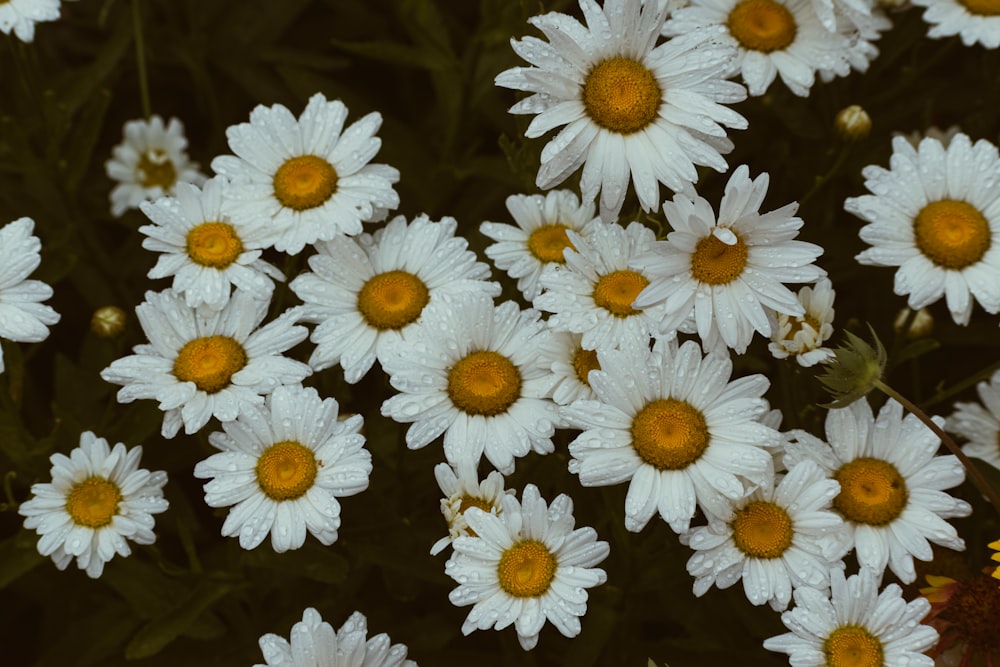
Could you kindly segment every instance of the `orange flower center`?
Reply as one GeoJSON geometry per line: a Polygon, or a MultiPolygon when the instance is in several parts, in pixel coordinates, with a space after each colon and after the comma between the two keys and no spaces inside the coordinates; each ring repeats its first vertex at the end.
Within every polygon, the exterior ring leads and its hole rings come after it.
{"type": "Polygon", "coordinates": [[[633,420],[631,431],[634,449],[643,461],[660,470],[676,470],[685,468],[698,459],[709,445],[710,437],[704,417],[701,412],[685,402],[670,398],[653,401],[637,413],[633,420]]]}
{"type": "Polygon", "coordinates": [[[191,340],[182,347],[174,361],[173,374],[182,382],[192,381],[199,390],[209,393],[215,393],[229,385],[232,376],[246,365],[247,359],[244,349],[237,341],[225,336],[216,335],[191,340]]]}
{"type": "Polygon", "coordinates": [[[791,519],[786,511],[774,503],[762,501],[754,501],[737,512],[731,524],[735,544],[742,552],[751,557],[765,559],[779,558],[792,543],[793,531],[791,519]]]}
{"type": "Polygon", "coordinates": [[[700,282],[712,285],[724,285],[738,278],[744,271],[748,255],[748,248],[741,238],[737,237],[736,243],[729,245],[717,238],[713,233],[699,240],[691,259],[691,268],[692,276],[700,282]]]}
{"type": "Polygon", "coordinates": [[[881,641],[869,632],[865,627],[858,625],[844,625],[833,631],[823,644],[823,652],[826,657],[826,667],[883,667],[883,649],[881,641]]]}
{"type": "Polygon", "coordinates": [[[624,57],[615,57],[598,63],[587,75],[583,85],[582,98],[586,113],[598,126],[620,134],[630,134],[645,128],[656,119],[662,100],[662,91],[653,73],[640,62],[624,57]]]}
{"type": "Polygon", "coordinates": [[[186,237],[186,251],[192,261],[199,265],[221,269],[228,267],[236,260],[243,251],[243,244],[231,224],[213,221],[200,224],[189,230],[186,237]]]}
{"type": "Polygon", "coordinates": [[[1000,0],[958,0],[971,14],[986,16],[991,16],[1000,15],[1000,0]]]}
{"type": "Polygon", "coordinates": [[[493,416],[504,412],[519,398],[522,384],[520,373],[515,365],[506,357],[496,352],[486,350],[471,353],[457,362],[448,373],[448,395],[455,406],[469,414],[476,415],[493,416]]]}
{"type": "Polygon", "coordinates": [[[841,487],[841,491],[835,498],[833,503],[835,508],[848,519],[855,522],[878,526],[884,526],[895,520],[902,512],[907,505],[908,495],[905,481],[896,468],[886,461],[868,457],[851,460],[839,468],[834,475],[841,487]]]}
{"type": "Polygon", "coordinates": [[[299,211],[310,209],[322,205],[337,191],[338,176],[333,166],[326,160],[314,155],[291,157],[278,168],[273,178],[274,195],[283,206],[299,211]]]}
{"type": "Polygon", "coordinates": [[[497,567],[498,585],[511,596],[520,598],[541,596],[548,590],[554,578],[557,566],[555,557],[544,544],[536,540],[529,539],[518,542],[503,552],[497,567]]]}
{"type": "Polygon", "coordinates": [[[727,25],[730,32],[737,41],[746,49],[768,53],[786,48],[794,41],[797,31],[795,17],[787,7],[773,0],[741,0],[729,14],[727,25]]]}
{"type": "Polygon", "coordinates": [[[565,263],[563,252],[566,248],[575,249],[567,235],[567,226],[560,224],[552,224],[539,227],[532,231],[527,241],[527,246],[532,255],[542,263],[565,263]]]}
{"type": "Polygon", "coordinates": [[[170,191],[177,179],[176,169],[165,152],[160,149],[150,149],[140,155],[137,167],[140,184],[146,188],[159,187],[165,191],[170,191]]]}
{"type": "Polygon", "coordinates": [[[589,386],[589,372],[592,370],[601,370],[596,351],[592,350],[586,350],[581,347],[577,350],[573,356],[572,363],[577,379],[584,385],[589,386]]]}
{"type": "Polygon", "coordinates": [[[642,290],[649,284],[649,280],[644,276],[634,271],[628,270],[619,270],[600,277],[595,287],[592,295],[595,305],[611,312],[614,316],[622,318],[637,314],[642,311],[633,308],[632,304],[642,290]]]}
{"type": "Polygon", "coordinates": [[[312,450],[295,441],[283,441],[270,446],[260,455],[255,470],[258,483],[263,493],[273,500],[280,501],[297,499],[303,495],[312,487],[317,474],[318,466],[312,450]]]}
{"type": "Polygon", "coordinates": [[[416,276],[405,271],[395,270],[373,276],[367,281],[358,294],[357,306],[362,315],[371,326],[379,330],[400,329],[416,321],[429,301],[429,292],[425,284],[416,276]]]}
{"type": "Polygon", "coordinates": [[[945,199],[927,204],[917,215],[914,221],[914,235],[916,245],[921,252],[934,263],[946,269],[960,270],[979,261],[991,246],[991,231],[988,222],[979,210],[964,201],[945,199]]]}
{"type": "Polygon", "coordinates": [[[95,529],[109,525],[114,517],[118,512],[118,506],[123,498],[117,484],[105,478],[94,476],[74,485],[68,495],[65,507],[67,512],[75,524],[95,529]]]}

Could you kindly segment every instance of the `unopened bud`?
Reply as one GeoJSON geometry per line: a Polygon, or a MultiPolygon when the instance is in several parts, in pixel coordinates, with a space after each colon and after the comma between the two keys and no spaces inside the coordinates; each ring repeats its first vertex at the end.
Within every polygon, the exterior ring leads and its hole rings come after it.
{"type": "Polygon", "coordinates": [[[913,339],[927,336],[931,333],[934,323],[933,317],[926,308],[921,308],[915,312],[905,307],[898,312],[893,325],[894,331],[898,334],[902,334],[908,319],[910,322],[909,327],[905,334],[907,338],[913,339]]]}
{"type": "Polygon", "coordinates": [[[867,137],[870,131],[872,122],[870,117],[866,111],[859,105],[851,105],[841,110],[837,115],[835,119],[835,126],[839,134],[845,139],[851,141],[856,141],[861,140],[867,137]]]}
{"type": "Polygon", "coordinates": [[[127,317],[125,311],[116,306],[107,306],[97,309],[93,314],[90,325],[91,331],[98,336],[105,338],[112,338],[118,335],[124,330],[127,317]]]}

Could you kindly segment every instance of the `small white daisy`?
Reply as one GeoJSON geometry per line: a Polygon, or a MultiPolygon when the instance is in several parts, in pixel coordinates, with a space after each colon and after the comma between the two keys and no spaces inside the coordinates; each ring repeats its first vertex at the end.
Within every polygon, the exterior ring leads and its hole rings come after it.
{"type": "Polygon", "coordinates": [[[510,195],[506,201],[506,206],[517,226],[484,221],[480,227],[481,233],[497,242],[486,248],[485,253],[497,267],[518,280],[517,286],[526,300],[531,301],[541,293],[539,278],[545,265],[564,263],[563,250],[574,248],[566,233],[569,229],[581,234],[585,225],[594,219],[594,207],[592,203],[581,204],[575,193],[565,190],[554,190],[544,195],[510,195]]]}
{"type": "Polygon", "coordinates": [[[488,281],[491,272],[487,264],[478,261],[463,237],[456,237],[457,222],[448,216],[436,223],[421,214],[408,225],[404,216],[398,216],[372,235],[364,234],[356,238],[340,237],[317,244],[318,253],[308,258],[311,271],[300,274],[289,286],[305,303],[302,319],[319,324],[310,338],[317,345],[309,359],[313,369],[320,370],[340,363],[348,383],[358,382],[378,359],[383,364],[388,349],[419,324],[424,307],[446,294],[479,293],[494,297],[500,294],[500,284],[488,281]]]}
{"type": "Polygon", "coordinates": [[[261,259],[264,231],[233,223],[222,211],[224,184],[217,178],[206,182],[201,190],[189,183],[177,183],[174,197],[162,197],[153,202],[142,202],[139,207],[154,224],[141,226],[138,230],[147,236],[142,245],[147,250],[163,253],[148,274],[151,279],[174,277],[172,286],[175,292],[184,295],[187,305],[193,308],[205,305],[214,310],[220,310],[228,300],[233,287],[241,289],[258,301],[269,301],[274,288],[274,280],[283,280],[284,276],[276,267],[261,259]]]}
{"type": "Polygon", "coordinates": [[[477,507],[485,512],[497,515],[503,511],[501,501],[504,496],[514,491],[505,489],[503,475],[497,471],[491,471],[484,480],[480,482],[476,468],[470,460],[463,460],[456,468],[446,463],[439,463],[434,470],[435,476],[442,493],[446,496],[440,502],[441,511],[449,527],[449,535],[438,540],[430,550],[431,555],[437,555],[454,541],[458,536],[477,536],[470,528],[464,514],[471,507],[477,507]]]}
{"type": "Polygon", "coordinates": [[[583,201],[593,201],[600,192],[600,217],[612,222],[621,210],[630,180],[644,211],[658,207],[660,182],[675,191],[686,190],[697,178],[696,165],[708,166],[722,173],[728,168],[722,154],[733,149],[724,127],[746,129],[746,118],[722,105],[743,101],[747,93],[741,85],[724,80],[736,54],[730,46],[692,34],[656,44],[667,10],[667,3],[645,3],[638,0],[608,0],[602,9],[594,0],[579,0],[587,27],[566,14],[551,12],[528,20],[548,38],[548,42],[531,36],[512,41],[513,49],[532,67],[515,67],[496,76],[496,85],[532,93],[510,108],[513,114],[537,114],[528,127],[525,136],[535,139],[560,126],[566,126],[543,148],[536,183],[542,190],[555,186],[582,166],[580,185],[583,201]]]}
{"type": "Polygon", "coordinates": [[[185,182],[199,185],[206,179],[199,171],[198,164],[189,160],[186,151],[187,143],[182,124],[177,118],[171,118],[165,127],[161,116],[155,115],[148,120],[134,120],[126,122],[123,129],[123,142],[113,148],[112,158],[104,164],[108,177],[118,182],[110,194],[112,216],[121,216],[126,210],[137,208],[141,202],[155,200],[165,195],[174,195],[176,183],[185,182]]]}
{"type": "Polygon", "coordinates": [[[146,292],[146,301],[136,307],[136,314],[149,343],[135,346],[134,354],[114,361],[100,373],[103,380],[124,386],[117,393],[118,402],[125,403],[147,398],[157,399],[164,414],[162,437],[174,438],[183,422],[187,435],[196,432],[214,416],[222,422],[232,421],[249,406],[263,403],[263,396],[283,384],[296,384],[313,371],[305,364],[285,357],[281,354],[303,340],[309,334],[305,327],[295,325],[295,313],[287,313],[263,327],[259,326],[266,315],[269,304],[237,291],[221,311],[198,311],[187,306],[182,297],[170,289],[160,293],[146,292]]]}
{"type": "Polygon", "coordinates": [[[532,650],[537,643],[539,634],[547,618],[565,637],[576,637],[581,631],[580,619],[586,612],[588,595],[586,589],[606,582],[605,570],[594,567],[609,554],[609,543],[597,540],[597,531],[589,527],[574,529],[573,502],[566,494],[560,494],[549,506],[533,484],[527,484],[520,503],[513,494],[502,497],[503,512],[498,516],[472,507],[466,514],[469,524],[478,537],[459,537],[453,543],[454,552],[446,564],[445,572],[460,584],[448,596],[455,606],[474,605],[461,627],[464,635],[494,627],[499,631],[513,624],[523,649],[532,650]]]}
{"type": "Polygon", "coordinates": [[[873,193],[846,199],[845,209],[869,223],[860,229],[860,239],[874,246],[856,256],[859,263],[880,266],[897,266],[894,288],[896,295],[907,296],[909,308],[920,309],[945,297],[954,322],[968,325],[975,299],[988,313],[1000,312],[1000,243],[995,242],[1000,230],[1000,157],[996,146],[984,140],[973,143],[966,134],[956,134],[945,148],[940,141],[929,137],[922,140],[916,150],[905,138],[895,136],[889,170],[873,165],[864,168],[865,186],[873,193]]]}
{"type": "Polygon", "coordinates": [[[814,282],[827,274],[813,263],[824,250],[819,246],[794,239],[804,222],[794,215],[799,205],[793,202],[766,214],[758,213],[770,182],[766,171],[751,181],[748,166],[742,165],[735,170],[727,183],[717,219],[709,202],[698,195],[694,199],[679,194],[663,204],[664,213],[673,230],[664,241],[654,242],[652,251],[634,259],[631,266],[643,268],[651,277],[651,283],[636,297],[634,306],[642,309],[661,303],[667,313],[660,323],[660,332],[674,331],[692,315],[706,351],[716,346],[720,338],[730,348],[741,354],[746,351],[755,331],[770,337],[772,329],[766,309],[798,317],[804,316],[804,309],[795,294],[782,283],[814,282]]]}
{"type": "Polygon", "coordinates": [[[206,503],[211,507],[231,507],[222,528],[222,537],[238,536],[241,548],[257,548],[270,533],[272,547],[278,553],[300,548],[304,544],[307,531],[326,546],[336,541],[341,523],[339,497],[354,495],[367,489],[372,466],[370,453],[364,448],[365,438],[360,432],[363,420],[359,414],[339,421],[337,401],[333,398],[321,399],[316,389],[282,385],[269,395],[264,406],[249,406],[235,420],[221,424],[224,431],[211,433],[208,442],[221,451],[198,463],[194,470],[194,477],[211,480],[204,485],[206,503]]]}
{"type": "Polygon", "coordinates": [[[965,476],[964,468],[955,456],[935,456],[941,441],[913,414],[904,415],[901,405],[891,398],[882,408],[876,419],[867,400],[863,398],[844,408],[829,410],[825,426],[828,444],[803,431],[794,431],[795,441],[786,446],[785,464],[791,466],[802,460],[813,460],[840,484],[840,492],[833,501],[834,509],[844,517],[847,534],[861,565],[882,574],[887,565],[902,582],[911,584],[916,578],[913,559],[928,561],[932,558],[931,542],[956,550],[964,550],[965,544],[947,518],[967,516],[972,512],[969,504],[943,491],[961,484],[965,476]]]}
{"type": "Polygon", "coordinates": [[[554,314],[546,320],[552,331],[567,331],[582,334],[582,346],[589,350],[601,349],[632,345],[647,345],[666,315],[665,306],[657,305],[647,308],[634,308],[633,302],[643,289],[650,284],[653,274],[641,265],[635,269],[633,260],[646,254],[654,247],[655,233],[636,221],[624,228],[616,223],[605,223],[598,220],[587,227],[584,235],[567,232],[575,248],[565,250],[565,264],[552,264],[543,271],[540,282],[544,292],[534,300],[535,307],[554,314]]]}
{"type": "Polygon", "coordinates": [[[413,333],[394,347],[382,364],[394,388],[401,392],[383,402],[381,413],[401,423],[412,423],[405,436],[409,449],[422,448],[443,433],[445,458],[456,467],[465,459],[477,465],[483,454],[497,470],[507,475],[514,471],[514,458],[527,455],[531,450],[545,455],[555,450],[551,439],[559,419],[557,407],[549,398],[553,375],[543,363],[542,348],[551,344],[550,335],[536,310],[522,310],[510,300],[495,307],[490,297],[477,292],[455,296],[445,295],[423,311],[422,322],[413,333]]]}
{"type": "Polygon", "coordinates": [[[831,571],[831,594],[806,587],[796,589],[794,593],[796,607],[782,614],[782,622],[791,632],[766,639],[762,645],[768,650],[787,653],[793,667],[880,667],[887,666],[934,667],[934,659],[923,654],[937,643],[938,633],[931,627],[920,624],[930,610],[930,603],[921,596],[907,603],[898,584],[890,584],[879,593],[878,586],[879,575],[864,567],[858,574],[847,577],[838,569],[831,571]]]}
{"type": "Polygon", "coordinates": [[[50,457],[52,482],[32,484],[32,497],[19,506],[18,513],[25,517],[24,528],[36,530],[40,537],[37,547],[42,556],[50,556],[61,571],[76,557],[78,567],[92,578],[100,577],[106,564],[117,554],[126,557],[132,553],[126,539],[142,545],[154,544],[155,540],[153,516],[169,508],[161,488],[167,483],[167,474],[162,471],[151,472],[139,467],[143,447],[137,446],[128,451],[122,442],[110,448],[106,440],[89,431],[81,434],[79,446],[71,451],[69,456],[57,453],[50,457]]]}
{"type": "Polygon", "coordinates": [[[0,3],[0,31],[8,35],[13,31],[17,38],[23,42],[32,42],[34,38],[35,23],[53,21],[57,20],[60,16],[60,0],[8,0],[0,3]]]}
{"type": "Polygon", "coordinates": [[[729,357],[711,353],[703,358],[695,341],[688,341],[678,348],[675,342],[659,345],[652,352],[643,346],[597,352],[602,369],[589,371],[590,383],[599,400],[579,400],[560,410],[570,426],[584,431],[569,444],[569,471],[578,475],[583,486],[602,486],[630,482],[625,504],[625,528],[638,533],[658,511],[676,533],[687,531],[698,506],[702,508],[710,521],[725,521],[732,513],[732,503],[745,495],[744,481],[751,486],[764,484],[774,470],[766,444],[779,439],[777,432],[758,421],[769,407],[762,397],[770,382],[761,374],[730,380],[732,365],[729,357]]]}
{"type": "Polygon", "coordinates": [[[315,608],[306,608],[303,613],[302,621],[294,624],[290,636],[290,641],[271,633],[265,634],[258,641],[266,663],[253,666],[256,667],[417,667],[417,663],[406,659],[407,647],[402,644],[392,645],[389,636],[383,632],[368,639],[367,618],[359,612],[354,612],[347,620],[342,627],[335,631],[329,623],[325,622],[315,608]]]}
{"type": "Polygon", "coordinates": [[[965,438],[970,442],[963,446],[963,451],[969,456],[981,459],[1000,469],[1000,371],[996,371],[988,382],[980,382],[976,387],[981,403],[963,402],[956,402],[954,411],[946,420],[946,429],[965,438]]]}
{"type": "MultiPolygon", "coordinates": [[[[0,227],[0,338],[20,342],[41,342],[49,336],[49,327],[57,323],[61,317],[50,306],[40,303],[53,295],[53,289],[44,282],[27,278],[40,264],[40,240],[33,235],[34,221],[26,216],[0,227]]],[[[4,371],[3,353],[0,348],[0,372],[4,371]]]]}
{"type": "Polygon", "coordinates": [[[226,133],[230,147],[236,155],[218,156],[212,162],[212,169],[232,180],[235,187],[227,194],[227,212],[236,220],[264,226],[270,234],[271,243],[279,251],[296,254],[309,244],[343,235],[355,235],[361,232],[363,223],[384,217],[385,210],[399,206],[399,197],[392,187],[399,179],[398,169],[382,164],[369,164],[382,145],[376,134],[382,122],[381,114],[372,112],[344,128],[348,110],[340,100],[328,101],[320,92],[310,98],[304,111],[297,120],[284,105],[258,106],[250,113],[250,122],[228,127],[226,133]]]}
{"type": "Polygon", "coordinates": [[[714,584],[720,588],[727,588],[742,579],[745,592],[751,604],[761,605],[768,601],[777,612],[787,608],[794,588],[806,586],[823,590],[829,587],[830,570],[844,567],[842,559],[850,547],[842,537],[843,522],[839,515],[829,510],[832,501],[839,491],[839,484],[830,478],[814,462],[802,461],[774,483],[765,484],[735,504],[733,517],[726,524],[695,528],[680,539],[697,552],[688,561],[687,570],[695,579],[693,592],[700,597],[714,584]]]}
{"type": "Polygon", "coordinates": [[[805,286],[799,290],[797,297],[805,312],[800,316],[793,316],[783,313],[775,313],[776,321],[772,329],[769,350],[774,358],[782,359],[793,355],[800,366],[810,367],[833,358],[833,352],[829,348],[823,347],[823,343],[832,336],[835,311],[833,307],[835,292],[829,279],[823,278],[813,286],[805,286]]]}
{"type": "Polygon", "coordinates": [[[1000,5],[994,0],[912,0],[912,4],[926,8],[922,17],[925,22],[931,25],[928,36],[932,38],[943,38],[959,35],[963,44],[967,46],[972,46],[978,43],[987,48],[994,49],[1000,47],[1000,5]]]}
{"type": "Polygon", "coordinates": [[[601,369],[595,350],[588,350],[582,346],[582,334],[557,332],[552,335],[553,344],[545,351],[551,354],[548,358],[553,376],[552,399],[559,405],[567,405],[579,399],[595,399],[596,397],[589,383],[589,371],[601,369]]]}

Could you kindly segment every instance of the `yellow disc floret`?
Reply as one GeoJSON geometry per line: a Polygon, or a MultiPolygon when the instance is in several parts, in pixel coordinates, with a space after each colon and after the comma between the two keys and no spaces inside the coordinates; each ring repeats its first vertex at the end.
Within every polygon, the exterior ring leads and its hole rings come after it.
{"type": "Polygon", "coordinates": [[[213,221],[197,225],[189,230],[186,237],[186,250],[188,255],[193,262],[203,266],[223,269],[231,265],[243,251],[243,243],[231,224],[213,221]]]}
{"type": "MultiPolygon", "coordinates": [[[[492,513],[494,507],[492,503],[483,498],[467,495],[463,495],[459,503],[457,514],[462,516],[469,507],[475,507],[487,513],[492,513]]],[[[478,537],[478,534],[470,527],[466,527],[467,534],[472,537],[478,537]]]]}
{"type": "Polygon", "coordinates": [[[844,625],[834,630],[823,643],[823,650],[826,667],[882,667],[884,655],[881,641],[864,627],[859,625],[844,625]]]}
{"type": "Polygon", "coordinates": [[[1000,15],[1000,0],[959,0],[960,4],[964,6],[970,14],[985,16],[993,16],[1000,15]]]}
{"type": "Polygon", "coordinates": [[[405,271],[394,270],[373,276],[364,285],[358,295],[357,307],[369,325],[379,330],[400,329],[416,321],[429,301],[429,292],[425,284],[416,276],[405,271]]]}
{"type": "Polygon", "coordinates": [[[516,598],[538,597],[544,594],[549,588],[554,578],[557,567],[557,562],[554,556],[544,544],[536,540],[529,539],[518,542],[504,551],[497,566],[498,584],[507,593],[516,598]]]}
{"type": "Polygon", "coordinates": [[[914,221],[914,238],[917,248],[934,263],[946,269],[961,270],[979,261],[991,246],[991,232],[989,224],[981,212],[967,202],[948,199],[928,203],[917,215],[914,221]]]}
{"type": "Polygon", "coordinates": [[[601,368],[597,356],[597,352],[593,350],[586,350],[581,347],[577,350],[573,356],[572,363],[577,379],[586,386],[589,386],[589,372],[592,370],[600,370],[601,368]]]}
{"type": "Polygon", "coordinates": [[[492,416],[505,412],[520,396],[522,380],[519,370],[508,358],[494,351],[485,350],[473,352],[458,361],[448,373],[448,394],[453,404],[461,410],[469,414],[476,415],[492,416]]]}
{"type": "Polygon", "coordinates": [[[767,559],[779,558],[792,543],[793,529],[791,520],[785,509],[773,503],[764,501],[754,501],[741,510],[737,511],[731,525],[735,545],[748,557],[767,559]]]}
{"type": "Polygon", "coordinates": [[[632,304],[641,291],[649,284],[649,280],[643,275],[631,270],[618,270],[600,277],[596,284],[592,295],[595,305],[611,312],[614,316],[622,318],[637,314],[642,311],[633,308],[632,304]]]}
{"type": "Polygon", "coordinates": [[[835,472],[834,477],[842,489],[833,502],[835,508],[848,519],[855,522],[878,526],[887,525],[897,518],[906,506],[908,497],[905,480],[893,465],[883,460],[867,457],[851,460],[835,472]]]}
{"type": "Polygon", "coordinates": [[[118,512],[118,506],[123,498],[118,485],[107,479],[96,476],[92,476],[74,485],[68,494],[65,509],[75,524],[95,529],[109,525],[114,517],[118,512]]]}
{"type": "Polygon", "coordinates": [[[657,118],[662,98],[662,91],[653,73],[640,62],[624,57],[615,57],[598,63],[587,75],[583,84],[582,99],[586,113],[598,126],[620,134],[630,134],[645,128],[657,118]]]}
{"type": "Polygon", "coordinates": [[[733,8],[728,17],[727,26],[733,37],[746,49],[768,53],[786,48],[794,41],[797,31],[797,25],[794,16],[788,8],[774,0],[742,0],[733,8]]]}
{"type": "Polygon", "coordinates": [[[575,249],[567,235],[567,226],[560,224],[550,224],[539,227],[532,231],[527,240],[527,248],[535,258],[544,263],[565,263],[563,252],[566,248],[575,249]]]}
{"type": "Polygon", "coordinates": [[[305,155],[288,159],[277,170],[273,178],[274,195],[283,206],[299,211],[310,209],[322,205],[337,191],[338,176],[334,168],[326,159],[313,155],[305,155]]]}
{"type": "Polygon", "coordinates": [[[137,165],[137,169],[140,184],[146,188],[159,187],[165,191],[170,191],[175,184],[177,176],[175,167],[165,152],[159,149],[151,149],[140,155],[137,165]]]}
{"type": "Polygon", "coordinates": [[[660,470],[677,470],[685,468],[698,459],[709,445],[710,437],[703,414],[686,402],[670,398],[653,401],[646,405],[634,417],[631,429],[634,449],[643,461],[660,470]]]}
{"type": "Polygon", "coordinates": [[[699,240],[691,258],[691,270],[694,280],[711,285],[722,285],[727,284],[739,277],[743,272],[746,265],[748,254],[748,248],[742,239],[737,236],[736,242],[731,245],[725,243],[714,235],[711,234],[699,240]]]}
{"type": "Polygon", "coordinates": [[[260,455],[255,470],[259,487],[265,495],[275,501],[294,500],[304,495],[313,485],[318,469],[317,462],[312,450],[296,441],[282,441],[270,446],[260,455]]]}
{"type": "Polygon", "coordinates": [[[246,365],[247,359],[245,351],[239,343],[230,337],[216,335],[191,340],[182,347],[174,361],[173,374],[182,382],[192,381],[200,391],[213,394],[229,385],[232,376],[246,365]]]}

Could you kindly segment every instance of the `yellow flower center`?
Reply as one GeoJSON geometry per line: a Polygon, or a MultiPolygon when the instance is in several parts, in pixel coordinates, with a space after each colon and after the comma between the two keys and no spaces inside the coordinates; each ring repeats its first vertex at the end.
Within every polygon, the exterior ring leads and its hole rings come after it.
{"type": "Polygon", "coordinates": [[[358,295],[357,307],[369,325],[379,330],[400,329],[416,321],[429,301],[429,291],[423,282],[416,276],[405,271],[394,270],[373,276],[364,285],[358,295]]]}
{"type": "Polygon", "coordinates": [[[565,263],[563,252],[566,248],[575,249],[567,235],[567,226],[560,224],[549,224],[537,228],[531,232],[527,241],[527,246],[532,255],[542,263],[565,263]]]}
{"type": "Polygon", "coordinates": [[[258,483],[264,494],[275,501],[294,500],[305,494],[313,486],[318,467],[313,451],[296,441],[282,441],[270,446],[260,455],[255,470],[258,483]]]}
{"type": "Polygon", "coordinates": [[[727,284],[739,277],[743,272],[747,262],[748,249],[743,240],[737,236],[736,243],[729,245],[717,238],[713,233],[698,241],[691,258],[691,268],[692,276],[700,282],[712,285],[722,285],[727,284]]]}
{"type": "Polygon", "coordinates": [[[186,250],[191,260],[199,265],[221,269],[228,267],[236,260],[243,251],[243,244],[232,225],[221,222],[205,222],[194,227],[186,235],[186,250]]]}
{"type": "Polygon", "coordinates": [[[834,507],[848,519],[855,522],[878,526],[887,525],[898,517],[906,506],[908,495],[905,481],[896,468],[888,462],[874,458],[864,457],[850,461],[839,468],[833,476],[841,486],[841,490],[834,500],[834,507]]]}
{"type": "Polygon", "coordinates": [[[322,205],[337,191],[338,176],[332,165],[324,159],[314,155],[305,155],[291,158],[282,164],[275,173],[273,180],[274,195],[283,206],[299,211],[310,209],[322,205]]]}
{"type": "MultiPolygon", "coordinates": [[[[463,495],[460,501],[457,513],[461,515],[465,513],[465,511],[471,507],[476,507],[487,513],[491,513],[494,507],[490,502],[482,498],[467,495],[463,495]]],[[[474,537],[478,537],[477,533],[470,527],[466,529],[469,536],[474,537]]]]}
{"type": "Polygon", "coordinates": [[[641,63],[626,57],[615,57],[598,63],[587,75],[583,85],[582,97],[586,113],[598,126],[622,134],[630,134],[645,128],[656,119],[662,99],[662,91],[653,73],[641,63]]]}
{"type": "Polygon", "coordinates": [[[244,349],[237,341],[225,336],[216,335],[191,340],[181,348],[174,363],[173,374],[182,382],[192,381],[199,390],[209,393],[214,393],[228,386],[232,376],[246,365],[247,359],[244,349]]]}
{"type": "Polygon", "coordinates": [[[869,632],[865,627],[857,625],[845,625],[834,630],[824,642],[823,647],[826,667],[883,667],[883,650],[881,641],[869,632]]]}
{"type": "Polygon", "coordinates": [[[74,485],[68,495],[65,507],[67,512],[75,524],[96,529],[110,524],[113,518],[118,512],[118,506],[123,498],[118,485],[108,479],[94,476],[74,485]]]}
{"type": "Polygon", "coordinates": [[[967,202],[948,199],[928,203],[917,215],[914,221],[914,235],[916,245],[921,252],[934,263],[946,269],[960,270],[979,261],[991,246],[991,232],[989,224],[981,212],[967,202]]]}
{"type": "Polygon", "coordinates": [[[649,284],[649,280],[644,276],[634,271],[628,270],[619,270],[600,277],[593,291],[593,300],[596,305],[610,312],[615,316],[622,318],[637,314],[642,311],[633,308],[632,304],[642,290],[649,284]]]}
{"type": "Polygon", "coordinates": [[[785,337],[788,340],[793,340],[798,332],[803,330],[806,324],[813,330],[818,333],[821,331],[822,324],[818,319],[807,313],[804,317],[791,316],[789,319],[791,323],[791,327],[788,333],[785,337]]]}
{"type": "Polygon", "coordinates": [[[511,596],[520,598],[541,596],[548,590],[555,575],[557,564],[555,557],[544,544],[536,540],[529,539],[518,542],[503,552],[497,567],[498,582],[500,587],[511,596]]]}
{"type": "Polygon", "coordinates": [[[160,187],[165,191],[169,191],[175,183],[177,177],[176,170],[166,153],[159,149],[150,149],[140,155],[137,167],[140,184],[146,188],[160,187]]]}
{"type": "Polygon", "coordinates": [[[732,36],[746,49],[768,53],[786,48],[794,41],[797,31],[795,17],[787,7],[773,0],[741,0],[729,14],[727,25],[732,36]]]}
{"type": "Polygon", "coordinates": [[[958,0],[971,14],[989,16],[1000,15],[1000,0],[958,0]]]}
{"type": "Polygon", "coordinates": [[[648,404],[634,417],[631,429],[634,449],[643,461],[660,470],[677,470],[685,468],[698,459],[709,445],[710,437],[704,417],[701,412],[685,402],[669,398],[654,401],[648,404]]]}
{"type": "Polygon", "coordinates": [[[593,350],[586,350],[581,347],[577,350],[573,356],[572,363],[577,379],[586,386],[589,386],[589,372],[592,370],[600,370],[601,368],[597,356],[597,352],[593,350]]]}
{"type": "Polygon", "coordinates": [[[754,501],[737,512],[731,524],[735,545],[746,555],[754,558],[771,559],[780,557],[791,544],[793,535],[792,522],[787,512],[776,504],[764,501],[754,501]]]}
{"type": "Polygon", "coordinates": [[[487,350],[474,352],[459,360],[448,373],[448,394],[453,404],[468,414],[492,416],[505,412],[519,397],[522,383],[520,373],[515,365],[506,357],[496,352],[487,350]]]}

